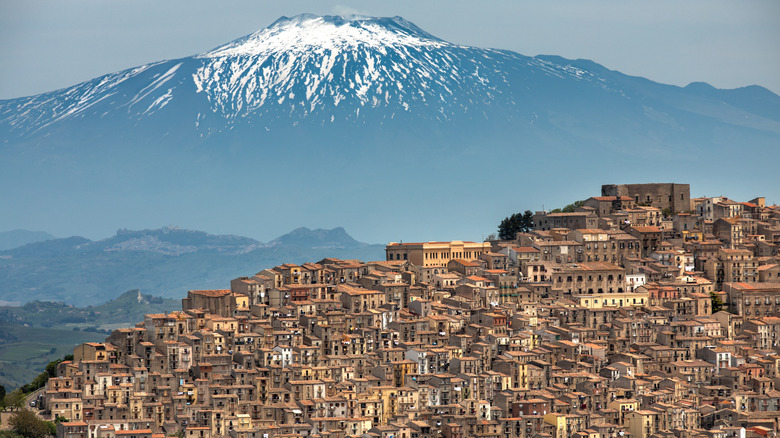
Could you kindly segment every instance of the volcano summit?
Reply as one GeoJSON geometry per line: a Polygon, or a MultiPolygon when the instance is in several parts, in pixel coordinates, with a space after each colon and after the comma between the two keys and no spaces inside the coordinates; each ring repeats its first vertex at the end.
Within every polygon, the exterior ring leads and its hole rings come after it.
{"type": "Polygon", "coordinates": [[[283,17],[265,29],[194,57],[151,64],[105,76],[62,91],[7,102],[2,111],[4,123],[11,135],[34,136],[42,130],[53,129],[77,119],[120,117],[134,121],[154,120],[176,112],[176,117],[194,123],[200,135],[207,137],[241,121],[264,125],[297,126],[303,121],[318,124],[347,120],[364,124],[369,120],[391,120],[405,113],[412,114],[406,119],[446,121],[460,117],[482,119],[502,113],[504,119],[511,119],[524,109],[523,97],[535,82],[564,79],[592,82],[591,86],[604,87],[603,81],[586,70],[538,58],[529,58],[510,52],[452,45],[429,34],[402,18],[344,18],[303,15],[290,18],[283,17]],[[209,119],[212,130],[201,127],[203,119],[209,119]],[[177,106],[180,102],[187,102],[187,112],[177,106]]]}
{"type": "MultiPolygon", "coordinates": [[[[722,91],[700,83],[681,88],[621,74],[584,59],[573,61],[551,56],[527,57],[514,52],[455,45],[434,37],[404,19],[300,15],[281,19],[264,29],[199,55],[140,66],[38,96],[0,101],[0,184],[15,189],[2,192],[0,202],[11,207],[6,227],[25,226],[67,235],[78,222],[100,234],[117,226],[140,227],[175,222],[202,229],[251,235],[279,233],[292,225],[346,226],[363,240],[397,240],[400,235],[442,238],[476,238],[474,230],[492,231],[496,218],[518,208],[538,208],[541,199],[571,202],[552,195],[575,183],[585,194],[605,182],[675,180],[710,186],[736,197],[751,197],[740,175],[751,174],[751,188],[774,181],[780,141],[780,97],[758,86],[722,91]],[[54,229],[47,220],[55,215],[68,230],[54,229]]],[[[766,197],[780,199],[776,183],[766,197]]]]}

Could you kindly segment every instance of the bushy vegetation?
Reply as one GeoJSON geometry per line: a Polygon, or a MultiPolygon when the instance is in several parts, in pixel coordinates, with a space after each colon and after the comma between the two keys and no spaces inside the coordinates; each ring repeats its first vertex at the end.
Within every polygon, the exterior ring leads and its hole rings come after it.
{"type": "Polygon", "coordinates": [[[710,312],[715,313],[719,311],[724,310],[725,306],[725,304],[720,297],[720,296],[713,292],[710,292],[711,300],[711,304],[712,308],[710,312]]]}
{"type": "Polygon", "coordinates": [[[527,210],[523,213],[516,213],[502,220],[498,227],[498,237],[502,240],[507,240],[514,239],[518,231],[519,232],[526,232],[533,229],[533,213],[529,210],[527,210]]]}
{"type": "MultiPolygon", "coordinates": [[[[58,359],[50,362],[46,365],[46,369],[35,378],[30,383],[23,385],[19,388],[23,393],[28,394],[34,391],[44,387],[49,378],[57,376],[57,367],[63,359],[58,359]]],[[[72,354],[69,359],[73,359],[72,354]]]]}
{"type": "Polygon", "coordinates": [[[49,362],[46,367],[44,372],[41,373],[29,383],[22,386],[19,389],[22,393],[27,394],[44,387],[49,378],[56,377],[57,366],[64,360],[73,360],[73,355],[66,355],[65,358],[49,362]]]}
{"type": "Polygon", "coordinates": [[[25,395],[21,389],[17,389],[7,394],[5,394],[4,398],[0,402],[0,407],[4,410],[8,409],[15,410],[20,409],[24,407],[25,395]]]}
{"type": "Polygon", "coordinates": [[[56,435],[56,427],[54,423],[43,420],[37,417],[32,411],[26,409],[22,409],[10,418],[9,423],[11,430],[20,436],[26,438],[44,438],[49,436],[56,435]]]}
{"type": "Polygon", "coordinates": [[[569,204],[562,208],[557,208],[552,210],[551,213],[570,213],[575,212],[577,208],[582,206],[584,205],[584,201],[582,200],[578,200],[573,203],[569,204]]]}

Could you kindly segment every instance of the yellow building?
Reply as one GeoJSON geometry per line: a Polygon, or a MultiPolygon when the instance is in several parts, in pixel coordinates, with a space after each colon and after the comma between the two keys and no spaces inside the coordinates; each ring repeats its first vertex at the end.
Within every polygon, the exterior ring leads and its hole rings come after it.
{"type": "Polygon", "coordinates": [[[656,419],[657,413],[646,410],[640,410],[627,413],[625,417],[625,424],[630,433],[633,438],[646,438],[655,433],[657,429],[656,424],[656,419]]]}
{"type": "Polygon", "coordinates": [[[58,416],[63,417],[69,420],[83,420],[83,406],[81,398],[54,398],[48,403],[51,411],[51,418],[55,418],[58,416]]]}
{"type": "Polygon", "coordinates": [[[698,241],[704,241],[704,233],[698,230],[685,230],[681,232],[685,242],[687,242],[691,240],[698,241]]]}
{"type": "Polygon", "coordinates": [[[619,411],[619,425],[624,425],[628,414],[638,409],[639,405],[638,401],[634,399],[616,399],[608,402],[607,406],[609,409],[613,409],[619,411]]]}
{"type": "Polygon", "coordinates": [[[253,427],[251,417],[249,414],[237,414],[237,418],[238,426],[239,429],[250,429],[253,427]]]}
{"type": "Polygon", "coordinates": [[[91,361],[98,361],[109,360],[111,354],[113,356],[113,346],[102,343],[97,343],[89,342],[80,345],[74,349],[74,362],[91,361]]]}
{"type": "Polygon", "coordinates": [[[607,407],[610,409],[619,410],[617,411],[625,412],[637,410],[639,405],[637,400],[633,399],[616,399],[608,402],[607,407]]]}
{"type": "Polygon", "coordinates": [[[388,261],[393,260],[409,260],[413,265],[427,267],[445,267],[450,261],[456,259],[469,260],[477,260],[484,254],[490,252],[491,246],[489,242],[453,241],[449,242],[398,243],[392,242],[386,246],[386,258],[388,261]]]}
{"type": "Polygon", "coordinates": [[[644,306],[648,304],[648,291],[644,291],[617,293],[611,293],[587,295],[581,295],[573,297],[573,300],[578,302],[580,306],[593,309],[597,308],[614,307],[628,307],[626,306],[639,307],[644,306]]]}
{"type": "Polygon", "coordinates": [[[543,416],[543,421],[548,424],[554,427],[553,438],[568,438],[573,436],[583,428],[583,417],[579,415],[556,413],[549,413],[543,416]]]}
{"type": "Polygon", "coordinates": [[[396,387],[404,386],[405,378],[407,374],[414,374],[417,370],[417,363],[410,360],[403,360],[401,361],[396,361],[391,363],[393,372],[393,380],[396,387]]]}
{"type": "Polygon", "coordinates": [[[417,390],[406,387],[376,386],[369,389],[371,395],[366,399],[361,399],[361,407],[364,403],[369,410],[360,414],[367,416],[378,416],[379,424],[385,424],[397,415],[404,415],[412,412],[416,412],[419,408],[419,404],[420,396],[417,390]],[[371,408],[371,403],[365,403],[370,400],[375,400],[379,402],[378,405],[371,408]]]}

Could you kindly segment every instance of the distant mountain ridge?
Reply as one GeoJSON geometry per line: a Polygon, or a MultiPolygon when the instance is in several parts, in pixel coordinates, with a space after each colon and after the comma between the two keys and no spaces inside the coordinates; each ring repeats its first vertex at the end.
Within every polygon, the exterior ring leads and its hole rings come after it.
{"type": "MultiPolygon", "coordinates": [[[[775,167],[780,155],[780,97],[758,86],[723,91],[698,83],[680,88],[613,71],[593,61],[552,56],[525,56],[511,51],[452,44],[430,34],[401,17],[347,17],[302,15],[281,18],[264,29],[200,54],[138,66],[44,94],[0,102],[0,186],[18,188],[0,192],[0,204],[14,206],[12,213],[20,222],[43,211],[57,211],[61,220],[97,227],[152,210],[173,221],[195,217],[213,224],[229,220],[239,229],[298,222],[300,217],[314,217],[323,223],[338,223],[355,232],[388,241],[402,233],[407,239],[472,238],[495,221],[494,206],[505,202],[505,188],[535,186],[522,192],[525,205],[570,202],[560,195],[574,183],[583,196],[609,182],[681,181],[739,198],[754,198],[753,187],[762,187],[768,200],[780,199],[775,167]],[[474,206],[455,220],[448,206],[463,202],[464,195],[474,206]],[[751,175],[750,188],[742,176],[751,175]],[[113,208],[93,209],[109,203],[113,208]]],[[[190,249],[155,242],[161,237],[147,236],[129,244],[176,253],[190,249]]]]}
{"type": "Polygon", "coordinates": [[[19,229],[8,231],[0,232],[0,251],[19,247],[31,243],[54,239],[56,237],[46,232],[38,231],[32,231],[19,229]]]}
{"type": "Polygon", "coordinates": [[[120,229],[114,237],[93,243],[95,249],[106,251],[126,251],[130,250],[154,252],[167,255],[180,255],[188,253],[203,251],[210,251],[233,255],[244,254],[259,248],[266,247],[262,243],[250,238],[232,235],[212,235],[201,231],[185,230],[174,227],[167,227],[159,229],[135,231],[120,229]]]}
{"type": "Polygon", "coordinates": [[[383,246],[357,242],[341,227],[332,230],[299,228],[266,244],[250,238],[231,235],[212,235],[205,232],[166,227],[154,230],[120,230],[110,238],[94,241],[79,236],[33,243],[9,250],[0,251],[0,294],[0,301],[22,303],[32,301],[60,301],[79,306],[99,304],[110,300],[129,289],[141,289],[146,294],[168,298],[184,298],[188,289],[225,288],[233,278],[252,274],[285,262],[315,262],[326,257],[358,258],[379,260],[383,258],[383,246]]]}
{"type": "Polygon", "coordinates": [[[321,229],[316,229],[312,230],[306,227],[302,227],[295,230],[269,242],[267,246],[287,246],[308,247],[325,249],[354,248],[366,246],[367,244],[359,242],[352,238],[342,227],[338,227],[331,230],[321,229]]]}

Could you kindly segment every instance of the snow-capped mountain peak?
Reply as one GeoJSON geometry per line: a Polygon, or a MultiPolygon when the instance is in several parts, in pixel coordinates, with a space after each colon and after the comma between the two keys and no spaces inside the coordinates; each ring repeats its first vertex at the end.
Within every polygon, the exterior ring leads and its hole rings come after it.
{"type": "Polygon", "coordinates": [[[300,15],[292,18],[283,17],[264,29],[198,56],[202,63],[193,76],[197,92],[206,96],[211,106],[231,124],[248,116],[264,115],[269,125],[293,115],[317,123],[329,123],[339,120],[363,123],[369,113],[375,121],[384,121],[418,109],[416,117],[431,120],[447,120],[467,112],[469,107],[494,100],[497,95],[496,84],[508,82],[503,71],[494,65],[494,58],[507,59],[506,55],[498,52],[455,45],[434,37],[401,17],[382,18],[300,15]],[[457,94],[461,100],[457,102],[451,97],[457,94]]]}
{"type": "MultiPolygon", "coordinates": [[[[69,88],[0,105],[0,128],[4,117],[7,130],[21,136],[39,133],[56,125],[86,117],[130,119],[135,123],[151,123],[165,136],[171,118],[195,129],[197,138],[210,138],[217,133],[232,131],[238,123],[247,123],[265,130],[296,127],[306,123],[318,126],[343,122],[361,125],[431,121],[513,119],[519,97],[516,93],[530,88],[523,84],[527,78],[538,83],[538,76],[554,80],[569,78],[592,81],[594,76],[583,70],[510,52],[451,44],[428,33],[401,17],[319,16],[305,14],[290,18],[282,17],[268,27],[199,55],[151,64],[107,75],[69,88]]],[[[528,122],[530,115],[521,116],[528,122]]]]}
{"type": "Polygon", "coordinates": [[[401,17],[392,17],[378,18],[358,16],[319,16],[303,14],[290,18],[284,16],[268,27],[200,55],[204,58],[231,56],[263,55],[275,52],[292,51],[306,51],[314,49],[331,50],[351,48],[362,46],[378,48],[385,46],[397,46],[438,47],[449,44],[429,34],[401,17]]]}

